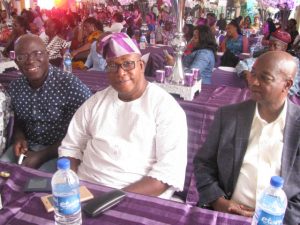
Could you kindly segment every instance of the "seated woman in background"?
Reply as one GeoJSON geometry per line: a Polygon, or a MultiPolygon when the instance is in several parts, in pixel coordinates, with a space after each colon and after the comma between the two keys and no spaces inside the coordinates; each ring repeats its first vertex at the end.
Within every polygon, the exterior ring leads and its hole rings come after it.
{"type": "Polygon", "coordinates": [[[4,56],[8,57],[9,53],[9,52],[14,50],[14,44],[15,42],[21,35],[26,34],[29,29],[29,25],[27,21],[24,17],[20,16],[17,16],[13,21],[13,29],[8,39],[8,41],[2,53],[3,53],[4,56]]]}
{"type": "Polygon", "coordinates": [[[238,24],[235,20],[233,20],[227,25],[226,30],[227,31],[225,39],[221,43],[220,50],[223,52],[227,51],[225,50],[230,50],[233,54],[238,55],[242,53],[247,53],[249,52],[248,45],[248,39],[244,36],[242,35],[241,30],[238,24]]]}
{"type": "Polygon", "coordinates": [[[242,26],[242,29],[251,30],[252,28],[252,22],[250,16],[246,16],[244,19],[242,26]]]}
{"type": "Polygon", "coordinates": [[[44,43],[45,43],[47,52],[48,52],[49,60],[50,64],[51,64],[57,67],[61,66],[62,61],[64,52],[68,47],[69,49],[69,43],[65,40],[60,37],[60,33],[62,29],[62,24],[58,19],[54,18],[51,18],[46,21],[45,28],[45,32],[47,36],[43,39],[44,43]]]}
{"type": "MultiPolygon", "coordinates": [[[[198,42],[195,46],[192,53],[183,57],[183,64],[185,68],[189,69],[196,68],[200,70],[199,75],[202,79],[202,84],[211,84],[211,77],[212,71],[215,65],[217,46],[214,35],[212,34],[211,30],[208,26],[204,25],[200,25],[195,28],[194,33],[197,32],[199,33],[199,37],[198,42]]],[[[166,59],[168,65],[174,65],[174,58],[167,54],[166,59]]]]}
{"type": "Polygon", "coordinates": [[[194,35],[194,26],[191,24],[185,24],[183,28],[184,38],[186,39],[187,43],[186,50],[185,48],[184,54],[187,55],[191,53],[193,50],[195,41],[197,44],[198,42],[198,38],[199,34],[197,32],[197,35],[194,35]]]}
{"type": "Polygon", "coordinates": [[[252,26],[253,31],[256,33],[258,33],[260,30],[260,19],[258,15],[254,16],[254,22],[252,26]]]}
{"type": "Polygon", "coordinates": [[[271,34],[272,33],[276,31],[276,27],[272,19],[270,18],[268,18],[266,22],[263,24],[262,31],[264,38],[263,36],[262,45],[265,46],[269,46],[269,41],[271,34]]]}
{"type": "Polygon", "coordinates": [[[90,49],[92,43],[97,40],[103,32],[103,24],[99,21],[96,19],[92,17],[88,17],[90,18],[85,19],[83,23],[83,30],[85,34],[86,38],[82,46],[76,49],[71,52],[73,58],[81,60],[82,59],[86,59],[90,49]]]}
{"type": "Polygon", "coordinates": [[[105,71],[105,68],[107,64],[105,59],[103,57],[99,52],[101,52],[97,49],[99,43],[102,39],[103,38],[108,35],[112,33],[110,32],[104,32],[106,33],[102,34],[98,40],[93,42],[87,59],[84,66],[83,70],[94,71],[105,71]]]}

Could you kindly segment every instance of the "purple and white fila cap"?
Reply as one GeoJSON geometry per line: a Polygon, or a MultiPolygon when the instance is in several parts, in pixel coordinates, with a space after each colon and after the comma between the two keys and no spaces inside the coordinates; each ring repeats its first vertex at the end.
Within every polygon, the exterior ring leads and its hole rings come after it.
{"type": "Polygon", "coordinates": [[[141,55],[141,53],[136,43],[126,34],[122,32],[118,33],[113,33],[106,36],[101,40],[99,41],[98,46],[99,53],[107,60],[125,55],[129,54],[134,53],[141,55]]]}

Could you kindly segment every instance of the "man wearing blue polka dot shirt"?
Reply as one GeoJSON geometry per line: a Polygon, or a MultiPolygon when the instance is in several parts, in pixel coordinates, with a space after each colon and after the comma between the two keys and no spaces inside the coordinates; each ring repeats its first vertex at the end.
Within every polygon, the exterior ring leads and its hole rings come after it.
{"type": "Polygon", "coordinates": [[[57,157],[57,149],[66,133],[69,123],[74,113],[85,100],[91,96],[90,90],[77,78],[73,75],[62,71],[50,65],[45,45],[39,37],[31,34],[25,34],[17,42],[15,46],[16,58],[16,62],[22,74],[23,75],[11,83],[8,91],[10,95],[15,116],[14,135],[13,144],[0,159],[3,161],[16,162],[22,153],[25,157],[22,164],[26,166],[50,172],[55,171],[55,160],[57,157]]]}

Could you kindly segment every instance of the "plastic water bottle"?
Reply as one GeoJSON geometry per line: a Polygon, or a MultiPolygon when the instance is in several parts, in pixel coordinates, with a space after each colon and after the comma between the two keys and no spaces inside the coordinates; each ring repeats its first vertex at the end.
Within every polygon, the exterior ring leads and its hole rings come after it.
{"type": "Polygon", "coordinates": [[[255,49],[256,51],[256,46],[255,45],[251,45],[250,50],[250,56],[253,57],[254,55],[255,49]]]}
{"type": "Polygon", "coordinates": [[[55,214],[54,216],[56,225],[81,225],[82,223],[81,207],[80,202],[79,184],[79,180],[76,174],[70,168],[70,160],[66,158],[60,158],[57,162],[58,171],[54,174],[51,181],[53,198],[54,202],[54,210],[55,214]]]}
{"type": "Polygon", "coordinates": [[[255,214],[253,218],[252,225],[282,225],[287,205],[287,199],[286,195],[282,189],[284,181],[281,177],[277,176],[272,176],[270,183],[271,184],[268,188],[263,191],[258,200],[256,204],[255,214]]]}
{"type": "Polygon", "coordinates": [[[70,53],[69,49],[67,49],[63,57],[63,70],[66,72],[72,73],[72,57],[70,53]]]}
{"type": "Polygon", "coordinates": [[[154,46],[156,43],[155,37],[155,33],[153,30],[150,34],[150,44],[154,46]]]}
{"type": "Polygon", "coordinates": [[[146,47],[147,40],[146,39],[145,35],[142,34],[141,38],[140,39],[140,49],[145,49],[146,47]]]}

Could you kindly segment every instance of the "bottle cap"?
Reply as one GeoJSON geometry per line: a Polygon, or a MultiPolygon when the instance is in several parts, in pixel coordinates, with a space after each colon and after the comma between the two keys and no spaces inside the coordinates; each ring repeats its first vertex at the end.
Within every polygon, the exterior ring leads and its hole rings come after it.
{"type": "Polygon", "coordinates": [[[275,187],[279,187],[278,188],[283,186],[284,182],[283,178],[279,176],[272,176],[270,182],[271,185],[275,187]]]}
{"type": "Polygon", "coordinates": [[[60,169],[69,169],[70,167],[70,160],[66,158],[59,158],[57,162],[57,168],[60,169]]]}

